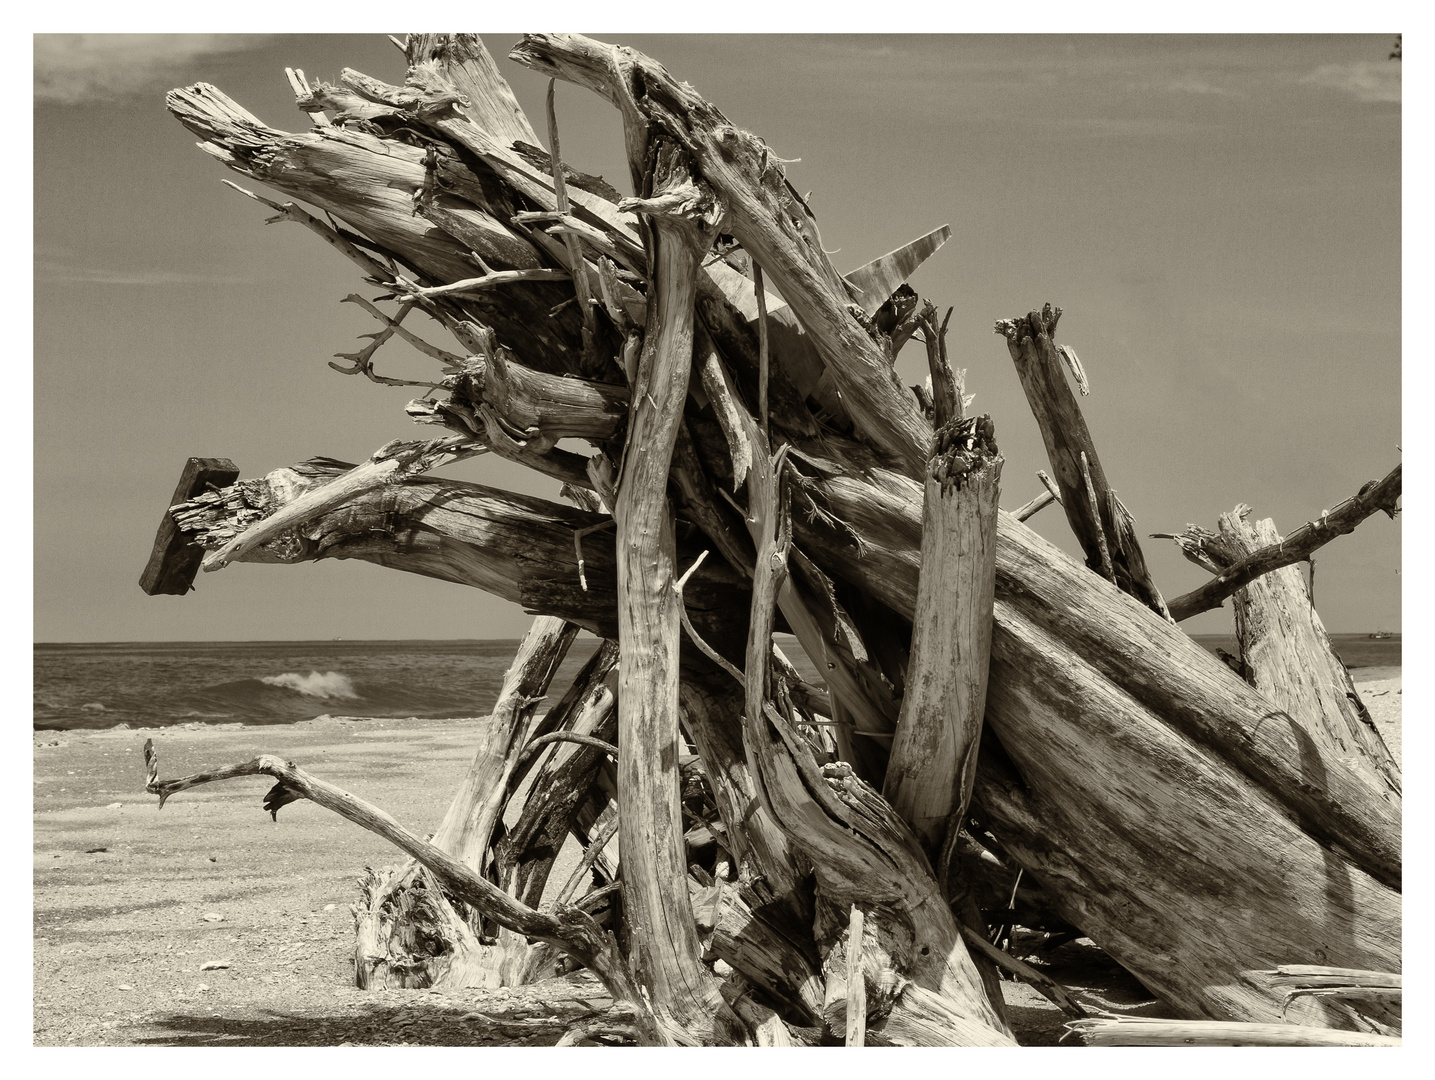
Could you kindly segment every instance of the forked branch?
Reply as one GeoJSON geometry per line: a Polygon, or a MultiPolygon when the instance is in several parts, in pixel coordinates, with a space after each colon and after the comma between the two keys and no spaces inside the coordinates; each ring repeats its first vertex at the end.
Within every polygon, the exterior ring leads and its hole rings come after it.
{"type": "Polygon", "coordinates": [[[247,776],[268,775],[278,781],[265,796],[264,807],[277,819],[277,809],[301,799],[308,799],[392,843],[437,876],[446,889],[505,928],[558,947],[598,975],[616,1002],[633,1006],[640,1042],[658,1045],[671,1044],[676,1033],[661,1026],[633,978],[610,932],[601,929],[589,914],[573,906],[557,905],[550,911],[539,911],[519,902],[452,855],[413,834],[387,813],[273,755],[264,754],[245,762],[162,782],[158,777],[158,755],[152,740],[146,740],[144,751],[147,777],[146,792],[160,796],[160,807],[172,794],[206,783],[247,776]]]}
{"type": "MultiPolygon", "coordinates": [[[[1392,520],[1397,512],[1402,486],[1402,467],[1398,465],[1380,481],[1368,483],[1355,495],[1291,533],[1281,542],[1261,549],[1233,564],[1225,565],[1213,579],[1199,588],[1169,602],[1171,617],[1178,622],[1202,612],[1219,607],[1225,599],[1260,576],[1308,558],[1311,553],[1338,536],[1352,532],[1363,521],[1377,511],[1384,511],[1392,520]]],[[[1208,565],[1210,555],[1204,544],[1207,534],[1196,526],[1189,526],[1182,534],[1150,534],[1155,538],[1173,539],[1189,558],[1201,565],[1208,565]]]]}

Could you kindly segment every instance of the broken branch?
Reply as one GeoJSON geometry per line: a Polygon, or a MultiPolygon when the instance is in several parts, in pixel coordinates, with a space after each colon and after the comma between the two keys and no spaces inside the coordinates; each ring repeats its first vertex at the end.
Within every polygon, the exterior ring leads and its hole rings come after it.
{"type": "MultiPolygon", "coordinates": [[[[1352,532],[1360,523],[1379,510],[1394,518],[1401,493],[1402,467],[1398,464],[1385,478],[1366,485],[1355,495],[1291,533],[1280,543],[1263,548],[1221,570],[1210,582],[1169,602],[1170,616],[1177,622],[1219,606],[1239,589],[1264,574],[1307,558],[1311,553],[1338,536],[1352,532]]],[[[1200,536],[1193,525],[1183,534],[1152,534],[1153,537],[1173,539],[1197,563],[1189,548],[1201,549],[1200,536]]]]}

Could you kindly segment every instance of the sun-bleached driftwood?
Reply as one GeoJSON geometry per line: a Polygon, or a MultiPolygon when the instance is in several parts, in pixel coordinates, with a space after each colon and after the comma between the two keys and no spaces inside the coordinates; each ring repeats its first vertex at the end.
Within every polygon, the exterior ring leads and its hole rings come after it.
{"type": "MultiPolygon", "coordinates": [[[[612,520],[607,515],[459,481],[422,477],[381,490],[370,490],[245,553],[240,561],[293,564],[324,558],[352,558],[478,588],[546,614],[566,619],[601,637],[617,636],[615,552],[599,531],[584,544],[588,589],[579,580],[573,533],[612,520]]],[[[303,494],[352,469],[350,464],[315,458],[199,496],[173,511],[182,531],[204,547],[215,547],[303,494]]],[[[745,617],[738,626],[728,622],[734,610],[730,589],[744,579],[719,561],[708,560],[685,588],[687,612],[708,640],[726,648],[745,639],[745,617]]],[[[690,563],[699,552],[687,543],[679,544],[679,556],[690,563]]]]}
{"type": "MultiPolygon", "coordinates": [[[[932,654],[922,646],[924,571],[923,483],[933,435],[964,407],[934,307],[900,281],[943,239],[942,229],[842,279],[825,254],[810,209],[767,148],[642,54],[573,36],[529,36],[514,53],[522,63],[595,90],[619,110],[635,201],[562,162],[553,107],[544,151],[477,38],[433,34],[407,40],[404,86],[345,70],[335,86],[291,77],[299,105],[319,126],[301,135],[270,128],[203,84],[172,95],[171,108],[223,163],[331,213],[330,223],[271,202],[346,255],[384,296],[362,303],[383,325],[343,371],[379,381],[373,352],[391,338],[409,342],[442,368],[409,415],[582,490],[583,510],[432,477],[406,477],[309,514],[272,518],[349,468],[321,460],[196,495],[176,511],[185,535],[210,548],[249,535],[248,562],[353,557],[485,589],[620,642],[619,676],[588,671],[564,698],[554,739],[513,740],[481,802],[517,811],[520,824],[493,848],[485,879],[506,901],[436,883],[460,905],[533,908],[565,832],[585,848],[579,869],[559,891],[566,905],[592,873],[597,887],[573,905],[617,931],[649,1012],[586,1014],[564,1039],[604,1034],[647,1041],[1010,1043],[998,985],[967,945],[988,928],[977,908],[989,863],[1027,883],[1026,917],[1089,935],[1183,1016],[1267,1021],[1281,1014],[1287,989],[1267,973],[1295,962],[1384,970],[1399,966],[1400,806],[1398,790],[1309,735],[1167,621],[1124,507],[1110,489],[1061,368],[1087,386],[1076,354],[1050,340],[1057,309],[1027,315],[1009,340],[1018,368],[1048,384],[1031,402],[1052,440],[1064,506],[1100,525],[1082,540],[1095,575],[990,504],[989,580],[948,590],[990,634],[990,663],[965,650],[961,662],[988,670],[985,718],[969,812],[917,814],[918,831],[878,792],[908,776],[902,709],[919,710],[932,654]],[[919,332],[937,363],[931,391],[902,387],[891,370],[898,350],[919,332]],[[773,630],[792,630],[828,686],[803,691],[773,649],[773,630]],[[433,344],[416,311],[453,336],[457,352],[433,344]],[[537,796],[519,781],[536,767],[550,788],[537,796]],[[621,833],[621,886],[609,840],[621,833]]],[[[543,924],[485,914],[526,980],[594,949],[528,932],[543,924]]],[[[961,809],[974,755],[963,751],[929,777],[961,809]]],[[[1322,1022],[1385,1033],[1399,1016],[1327,1012],[1322,1022]]],[[[1004,895],[994,924],[1014,918],[1004,895]]]]}
{"type": "Polygon", "coordinates": [[[910,394],[901,386],[882,353],[848,308],[852,301],[845,285],[823,252],[810,211],[788,184],[760,141],[732,126],[720,113],[685,85],[678,84],[662,67],[636,51],[608,45],[577,35],[527,35],[509,57],[542,73],[582,85],[616,104],[630,102],[645,120],[682,145],[724,204],[728,229],[772,278],[822,355],[860,432],[915,476],[925,460],[926,428],[910,394]]]}
{"type": "MultiPolygon", "coordinates": [[[[485,452],[485,448],[457,438],[419,442],[403,442],[396,440],[377,450],[370,460],[318,487],[313,487],[206,554],[201,568],[208,572],[219,570],[262,545],[298,528],[325,511],[337,508],[367,492],[423,472],[442,464],[485,452]]],[[[177,519],[183,529],[183,519],[177,519]]]]}
{"type": "Polygon", "coordinates": [[[653,1006],[709,1039],[721,998],[701,963],[684,880],[686,867],[676,787],[679,732],[679,613],[672,588],[678,576],[672,519],[667,512],[666,483],[691,369],[696,278],[701,259],[716,235],[720,212],[704,184],[694,182],[682,152],[663,146],[645,183],[649,196],[624,204],[647,218],[653,281],[614,509],[618,551],[618,636],[623,655],[619,685],[618,744],[620,845],[624,855],[623,897],[626,917],[638,930],[633,937],[635,971],[652,995],[653,1006]]]}
{"type": "Polygon", "coordinates": [[[545,738],[567,735],[567,746],[556,746],[547,753],[529,787],[517,820],[493,849],[498,880],[514,895],[526,903],[538,904],[558,853],[596,779],[604,754],[616,736],[616,700],[610,685],[619,654],[617,642],[606,638],[574,679],[572,686],[544,717],[542,727],[551,733],[529,739],[503,793],[506,810],[526,768],[536,764],[531,760],[545,738]]]}
{"type": "MultiPolygon", "coordinates": [[[[1401,789],[1400,770],[1361,700],[1351,676],[1334,651],[1317,611],[1310,603],[1298,566],[1287,566],[1258,577],[1236,593],[1233,602],[1237,640],[1246,677],[1262,694],[1296,721],[1327,751],[1357,767],[1371,769],[1398,794],[1401,789]]],[[[1283,543],[1272,520],[1248,521],[1249,507],[1242,505],[1231,513],[1221,515],[1218,524],[1222,545],[1203,545],[1207,554],[1228,566],[1283,543]]]]}
{"type": "MultiPolygon", "coordinates": [[[[999,513],[992,662],[986,718],[1016,767],[1001,773],[989,754],[978,763],[977,798],[1000,826],[1015,858],[1060,901],[1060,910],[1168,1000],[1195,1015],[1264,1016],[1276,1011],[1278,995],[1238,984],[1240,970],[1313,957],[1314,925],[1341,925],[1344,944],[1330,959],[1353,967],[1390,968],[1398,955],[1399,893],[1367,876],[1372,872],[1399,888],[1399,800],[1374,799],[1340,761],[1322,762],[1323,787],[1307,784],[1306,746],[1270,718],[1271,706],[1198,645],[1021,526],[999,513]],[[1089,789],[1089,762],[1110,761],[1113,775],[1141,776],[1134,802],[1115,804],[1089,789]],[[1205,831],[1217,847],[1190,862],[1171,855],[1191,843],[1187,789],[1199,777],[1205,831]],[[1339,845],[1353,891],[1331,898],[1323,887],[1331,842],[1339,845]],[[1232,889],[1240,889],[1244,909],[1270,912],[1244,925],[1228,920],[1232,889]],[[1148,973],[1140,957],[1154,953],[1202,959],[1148,973]],[[1196,929],[1206,917],[1219,920],[1228,949],[1217,951],[1196,929]],[[1267,880],[1272,844],[1290,852],[1279,881],[1267,880]],[[1141,865],[1144,887],[1136,899],[1119,886],[1141,865]],[[1189,885],[1203,875],[1213,881],[1209,902],[1189,885]],[[1173,759],[1182,767],[1152,771],[1152,763],[1173,759]],[[1204,986],[1238,985],[1213,997],[1204,986]],[[1112,837],[1143,837],[1139,847],[1112,837]],[[1116,833],[1092,827],[1107,819],[1116,833]],[[1132,919],[1133,901],[1145,914],[1132,919]]],[[[812,481],[836,521],[861,521],[872,541],[858,560],[843,530],[796,514],[794,534],[841,576],[853,575],[901,604],[917,595],[918,550],[875,543],[881,535],[866,524],[880,514],[920,522],[921,488],[879,470],[865,486],[838,475],[812,481]]],[[[731,625],[746,584],[738,581],[712,597],[711,626],[731,625]]],[[[612,563],[598,560],[590,570],[588,597],[611,599],[612,563]]],[[[388,564],[434,572],[428,558],[393,554],[388,564]]],[[[472,495],[492,518],[506,504],[494,492],[472,495]]],[[[691,617],[695,585],[713,561],[709,559],[683,590],[691,617]]],[[[540,502],[545,514],[583,520],[582,513],[540,502]]],[[[572,533],[560,530],[552,545],[569,558],[572,533]]],[[[416,478],[400,489],[421,489],[441,482],[416,478]]],[[[460,511],[448,481],[445,506],[460,511]]],[[[493,590],[516,595],[512,582],[493,590]]]]}
{"type": "MultiPolygon", "coordinates": [[[[356,907],[356,974],[360,986],[449,987],[517,985],[524,981],[527,946],[521,938],[484,945],[479,939],[481,929],[452,909],[438,882],[430,878],[424,883],[423,916],[430,924],[422,950],[415,945],[413,904],[419,903],[403,895],[426,873],[418,863],[374,873],[365,888],[365,902],[356,907]]],[[[478,727],[479,744],[465,776],[431,842],[481,874],[487,869],[493,830],[507,804],[506,794],[522,750],[533,734],[535,710],[579,628],[552,616],[539,616],[523,640],[490,713],[478,727]]]]}

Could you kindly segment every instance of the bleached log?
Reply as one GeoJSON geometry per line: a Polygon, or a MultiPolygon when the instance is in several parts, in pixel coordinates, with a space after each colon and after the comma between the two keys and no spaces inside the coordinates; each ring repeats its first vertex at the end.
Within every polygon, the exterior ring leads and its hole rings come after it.
{"type": "MultiPolygon", "coordinates": [[[[541,268],[544,258],[488,210],[485,186],[452,154],[437,163],[443,182],[433,201],[474,226],[460,239],[414,212],[414,200],[431,186],[425,150],[350,127],[322,127],[306,133],[289,133],[266,125],[214,87],[201,83],[171,92],[165,100],[170,111],[203,141],[201,147],[232,169],[325,210],[358,231],[352,238],[413,269],[423,279],[418,284],[441,284],[473,277],[475,269],[467,254],[478,243],[478,254],[495,270],[541,268]]],[[[568,310],[549,319],[548,312],[573,293],[568,284],[527,282],[493,293],[465,298],[457,308],[472,311],[527,363],[540,369],[581,346],[581,319],[568,310]]]]}
{"type": "Polygon", "coordinates": [[[684,881],[687,867],[677,786],[679,727],[679,622],[675,539],[666,494],[667,479],[688,386],[692,358],[695,284],[700,261],[712,242],[720,214],[710,193],[691,178],[682,154],[659,144],[646,198],[626,204],[648,216],[652,283],[614,512],[617,535],[618,636],[622,652],[618,697],[618,794],[623,900],[636,975],[652,996],[653,1006],[707,1042],[722,1036],[714,1014],[726,1008],[702,965],[684,881]]]}
{"type": "MultiPolygon", "coordinates": [[[[1258,577],[1236,593],[1233,602],[1237,638],[1248,681],[1296,722],[1321,746],[1323,754],[1338,756],[1354,769],[1368,771],[1371,785],[1385,784],[1397,794],[1401,791],[1401,771],[1364,706],[1348,670],[1334,652],[1323,624],[1309,599],[1298,567],[1288,566],[1258,577]]],[[[1222,568],[1283,543],[1272,520],[1266,518],[1253,524],[1246,519],[1250,508],[1243,506],[1219,518],[1218,527],[1224,543],[1222,556],[1233,556],[1222,568]]]]}
{"type": "Polygon", "coordinates": [[[539,616],[522,640],[482,732],[480,745],[459,790],[431,842],[456,856],[481,873],[490,856],[489,848],[494,828],[502,812],[519,753],[532,736],[537,707],[578,632],[578,626],[550,616],[539,616]]]}
{"type": "Polygon", "coordinates": [[[940,427],[924,485],[922,560],[907,681],[883,789],[884,796],[917,833],[934,864],[951,829],[958,827],[970,798],[985,707],[992,628],[996,527],[1002,461],[993,438],[990,417],[955,419],[940,427]]]}
{"type": "Polygon", "coordinates": [[[1176,1021],[1143,1017],[1094,1017],[1068,1022],[1066,1030],[1078,1034],[1089,1046],[1146,1046],[1150,1047],[1233,1046],[1340,1047],[1363,1046],[1401,1046],[1402,1039],[1374,1034],[1331,1030],[1326,1028],[1276,1023],[1251,1023],[1204,1021],[1176,1021]]]}
{"type": "MultiPolygon", "coordinates": [[[[572,829],[579,807],[588,796],[604,755],[591,744],[570,743],[553,748],[531,784],[518,818],[494,847],[497,878],[510,893],[525,903],[538,904],[559,849],[572,829]]],[[[544,729],[560,729],[608,743],[616,738],[616,698],[607,684],[618,662],[618,642],[605,638],[575,679],[571,688],[544,719],[544,729]]],[[[509,782],[510,789],[523,779],[516,775],[509,782]]],[[[524,752],[525,758],[531,751],[531,742],[524,752]]]]}
{"type": "MultiPolygon", "coordinates": [[[[381,491],[369,491],[340,508],[325,511],[295,531],[286,532],[245,554],[240,562],[296,563],[325,558],[352,558],[485,590],[540,613],[564,618],[601,637],[616,637],[616,552],[599,531],[584,544],[588,589],[580,583],[573,539],[575,532],[612,520],[606,515],[461,481],[421,477],[381,491]]],[[[330,459],[315,459],[200,495],[172,511],[183,532],[205,547],[214,547],[309,491],[353,467],[330,459]]],[[[733,602],[732,588],[743,588],[744,578],[717,560],[708,560],[689,582],[685,594],[688,613],[708,641],[732,655],[740,655],[746,627],[745,605],[733,602]]],[[[689,565],[702,550],[680,543],[679,556],[689,565]]]]}

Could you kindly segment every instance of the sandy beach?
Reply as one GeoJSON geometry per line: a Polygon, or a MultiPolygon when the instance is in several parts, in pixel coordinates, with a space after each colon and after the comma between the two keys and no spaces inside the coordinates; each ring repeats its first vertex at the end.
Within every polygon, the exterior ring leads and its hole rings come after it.
{"type": "MultiPolygon", "coordinates": [[[[157,812],[155,798],[144,793],[143,742],[154,738],[164,778],[246,760],[260,753],[275,753],[385,809],[417,833],[434,830],[472,755],[471,720],[347,720],[323,717],[297,724],[256,727],[191,725],[173,729],[34,732],[33,787],[34,1045],[512,1045],[516,1042],[469,1017],[491,992],[361,991],[353,986],[351,904],[361,869],[400,862],[391,846],[306,801],[282,809],[276,824],[259,806],[269,778],[242,779],[181,792],[157,812]]],[[[1138,983],[1085,941],[1065,946],[1044,960],[1049,973],[1090,1003],[1123,1011],[1160,1014],[1138,983]]],[[[1362,697],[1395,755],[1400,758],[1401,668],[1355,669],[1362,697]]],[[[1042,998],[1019,983],[1003,984],[1020,1041],[1029,1046],[1055,1043],[1063,1017],[1042,998]]]]}

